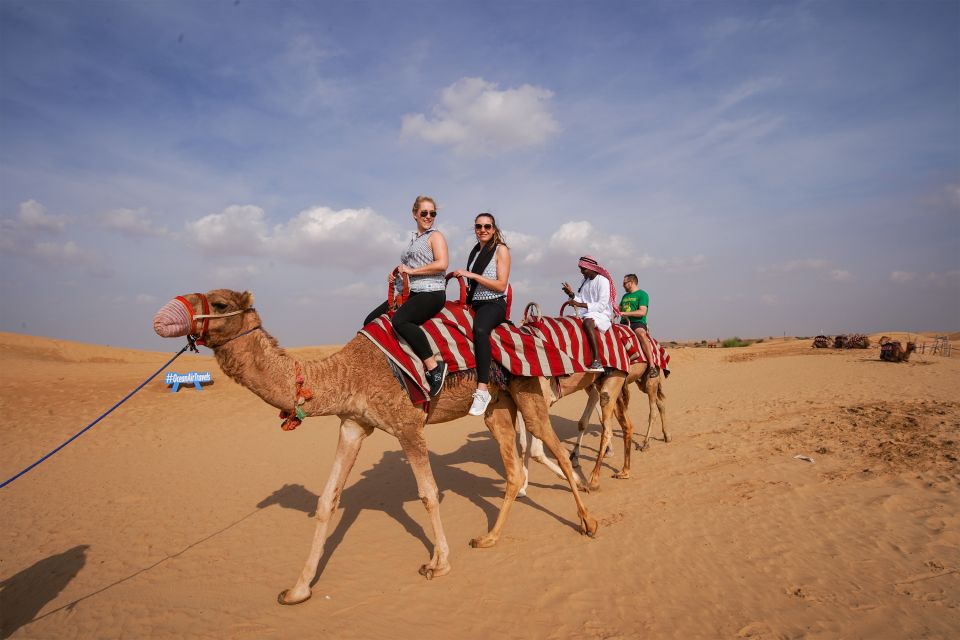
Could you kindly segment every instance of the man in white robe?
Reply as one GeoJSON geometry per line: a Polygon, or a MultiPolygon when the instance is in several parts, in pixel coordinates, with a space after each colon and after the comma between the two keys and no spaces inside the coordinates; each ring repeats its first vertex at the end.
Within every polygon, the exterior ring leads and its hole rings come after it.
{"type": "Polygon", "coordinates": [[[584,279],[576,294],[569,283],[564,282],[562,288],[571,299],[570,304],[577,309],[578,316],[582,318],[587,339],[592,356],[588,370],[595,372],[603,372],[603,366],[598,357],[597,339],[595,331],[605,332],[609,330],[617,314],[615,302],[616,292],[610,274],[591,256],[584,256],[577,262],[584,279]]]}

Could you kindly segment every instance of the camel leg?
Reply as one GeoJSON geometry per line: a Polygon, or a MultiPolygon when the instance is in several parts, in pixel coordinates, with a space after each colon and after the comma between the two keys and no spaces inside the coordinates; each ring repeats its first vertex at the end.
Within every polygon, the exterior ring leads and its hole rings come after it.
{"type": "Polygon", "coordinates": [[[522,473],[523,481],[518,493],[518,497],[525,497],[529,482],[529,464],[535,439],[530,436],[527,431],[522,416],[516,415],[516,429],[518,433],[520,450],[523,458],[522,467],[522,473]]]}
{"type": "Polygon", "coordinates": [[[372,428],[365,427],[351,420],[344,419],[341,424],[336,456],[328,480],[318,501],[316,516],[317,523],[311,549],[304,567],[296,583],[292,589],[282,591],[278,597],[278,603],[288,605],[297,604],[310,598],[311,594],[310,584],[315,577],[326,539],[330,521],[338,506],[344,485],[357,457],[364,439],[372,432],[372,428]]]}
{"type": "Polygon", "coordinates": [[[404,454],[410,464],[416,479],[419,498],[424,505],[431,521],[435,543],[430,563],[420,566],[419,573],[429,579],[449,574],[451,568],[448,561],[449,549],[440,515],[439,502],[439,492],[431,468],[426,441],[423,435],[423,425],[406,428],[397,436],[404,454]]]}
{"type": "Polygon", "coordinates": [[[666,397],[665,393],[663,390],[663,379],[662,377],[658,379],[657,386],[656,403],[660,417],[661,424],[661,428],[665,443],[671,442],[672,438],[667,430],[666,419],[667,412],[665,403],[666,397]]]}
{"type": "MultiPolygon", "coordinates": [[[[599,404],[599,397],[597,394],[595,400],[591,404],[596,408],[596,415],[599,423],[602,424],[602,410],[599,404]]],[[[614,454],[612,444],[609,444],[603,454],[604,457],[612,457],[614,454]]],[[[589,395],[598,393],[591,385],[587,391],[589,395]]]]}
{"type": "Polygon", "coordinates": [[[632,439],[634,427],[627,411],[629,407],[629,394],[628,390],[625,386],[615,402],[615,415],[621,427],[623,434],[624,461],[621,470],[615,473],[613,477],[619,479],[630,479],[630,470],[632,447],[632,439]]]}
{"type": "Polygon", "coordinates": [[[590,385],[586,390],[588,397],[588,401],[578,422],[578,437],[573,451],[570,455],[572,466],[576,468],[580,466],[579,459],[580,451],[582,442],[585,432],[589,425],[589,417],[596,407],[602,425],[603,418],[602,410],[599,406],[600,402],[600,396],[594,385],[590,385]]]}
{"type": "MultiPolygon", "coordinates": [[[[531,458],[545,466],[561,480],[566,480],[566,476],[558,465],[545,455],[543,442],[526,430],[522,415],[518,413],[517,418],[518,430],[520,434],[520,446],[523,453],[523,463],[524,481],[517,497],[525,497],[529,479],[529,462],[531,458]]],[[[574,473],[581,487],[586,485],[582,478],[575,469],[574,473]]]]}
{"type": "Polygon", "coordinates": [[[540,439],[556,460],[563,472],[573,493],[581,523],[581,532],[591,537],[595,536],[599,525],[587,510],[580,495],[580,490],[587,491],[586,487],[582,487],[578,481],[572,466],[549,420],[548,407],[543,399],[545,394],[538,397],[532,394],[520,395],[525,401],[521,409],[529,418],[534,417],[538,419],[527,421],[531,432],[540,439]],[[530,398],[534,402],[525,402],[530,398]]]}
{"type": "Polygon", "coordinates": [[[611,401],[619,396],[626,378],[625,374],[610,374],[603,379],[599,395],[603,418],[601,440],[595,465],[590,477],[588,486],[590,490],[599,490],[599,480],[603,459],[603,454],[612,437],[612,428],[610,420],[615,406],[615,401],[611,401]]]}
{"type": "Polygon", "coordinates": [[[506,479],[506,485],[503,502],[494,525],[489,532],[470,541],[472,548],[487,548],[495,545],[500,536],[510,509],[519,492],[523,470],[515,449],[515,434],[516,406],[509,394],[500,394],[495,404],[488,408],[485,418],[485,423],[498,444],[506,479]]]}

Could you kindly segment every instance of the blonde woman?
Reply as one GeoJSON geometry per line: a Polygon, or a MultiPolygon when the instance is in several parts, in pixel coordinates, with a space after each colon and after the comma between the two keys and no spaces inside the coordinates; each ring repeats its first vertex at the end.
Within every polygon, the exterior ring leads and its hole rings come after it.
{"type": "MultiPolygon", "coordinates": [[[[421,325],[441,311],[446,300],[445,285],[445,275],[448,264],[448,250],[444,235],[433,227],[438,213],[433,197],[422,195],[417,197],[412,208],[412,214],[417,226],[409,245],[402,255],[397,270],[408,275],[410,284],[410,294],[408,300],[392,315],[391,322],[397,334],[407,341],[414,353],[423,361],[431,396],[436,396],[442,388],[447,372],[447,364],[437,360],[430,347],[421,325]]],[[[387,312],[387,303],[385,302],[367,316],[365,325],[387,312]]],[[[400,279],[390,276],[390,284],[399,289],[401,285],[400,279]]]]}

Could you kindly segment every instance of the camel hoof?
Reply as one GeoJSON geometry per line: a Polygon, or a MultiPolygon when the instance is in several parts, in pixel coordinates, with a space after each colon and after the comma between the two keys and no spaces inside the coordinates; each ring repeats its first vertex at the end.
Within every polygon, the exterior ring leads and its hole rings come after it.
{"type": "Polygon", "coordinates": [[[641,452],[645,452],[648,448],[649,450],[649,441],[644,441],[644,443],[637,449],[641,452]]]}
{"type": "Polygon", "coordinates": [[[524,490],[519,490],[517,496],[518,498],[522,498],[526,497],[526,491],[524,490]]]}
{"type": "Polygon", "coordinates": [[[470,541],[470,546],[473,548],[488,548],[494,546],[497,540],[492,539],[488,536],[484,536],[479,538],[475,538],[470,541]]]}
{"type": "Polygon", "coordinates": [[[622,470],[614,474],[613,473],[613,478],[620,479],[630,479],[630,470],[622,470]]]}
{"type": "Polygon", "coordinates": [[[419,570],[420,575],[424,576],[428,580],[432,580],[434,576],[434,570],[427,565],[422,565],[419,570]]]}
{"type": "Polygon", "coordinates": [[[600,485],[599,480],[591,480],[591,481],[588,486],[589,491],[598,491],[600,487],[600,485]]]}
{"type": "Polygon", "coordinates": [[[310,599],[312,595],[312,592],[309,592],[307,596],[301,599],[294,601],[289,601],[285,599],[290,590],[283,590],[278,596],[278,603],[282,605],[294,605],[302,603],[310,599]]]}
{"type": "Polygon", "coordinates": [[[581,520],[581,530],[583,534],[592,539],[596,537],[598,532],[599,524],[597,520],[591,517],[589,520],[581,520]]]}
{"type": "Polygon", "coordinates": [[[672,442],[672,438],[670,435],[666,434],[664,434],[664,441],[665,443],[669,443],[672,442]]]}

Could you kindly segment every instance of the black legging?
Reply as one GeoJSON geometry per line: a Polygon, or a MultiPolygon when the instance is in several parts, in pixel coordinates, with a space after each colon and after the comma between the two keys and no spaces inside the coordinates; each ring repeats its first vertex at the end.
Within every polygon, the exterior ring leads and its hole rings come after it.
{"type": "MultiPolygon", "coordinates": [[[[446,299],[446,291],[433,291],[429,292],[411,292],[408,299],[396,312],[391,319],[392,326],[399,336],[405,339],[419,358],[425,360],[433,355],[426,337],[420,326],[442,310],[446,299]]],[[[364,325],[368,324],[388,310],[386,300],[366,317],[364,325]]]]}
{"type": "Polygon", "coordinates": [[[490,335],[493,329],[506,320],[506,303],[503,297],[490,300],[475,302],[472,306],[475,312],[473,331],[474,350],[477,368],[477,377],[478,383],[488,384],[489,379],[492,349],[490,339],[490,335]]]}

